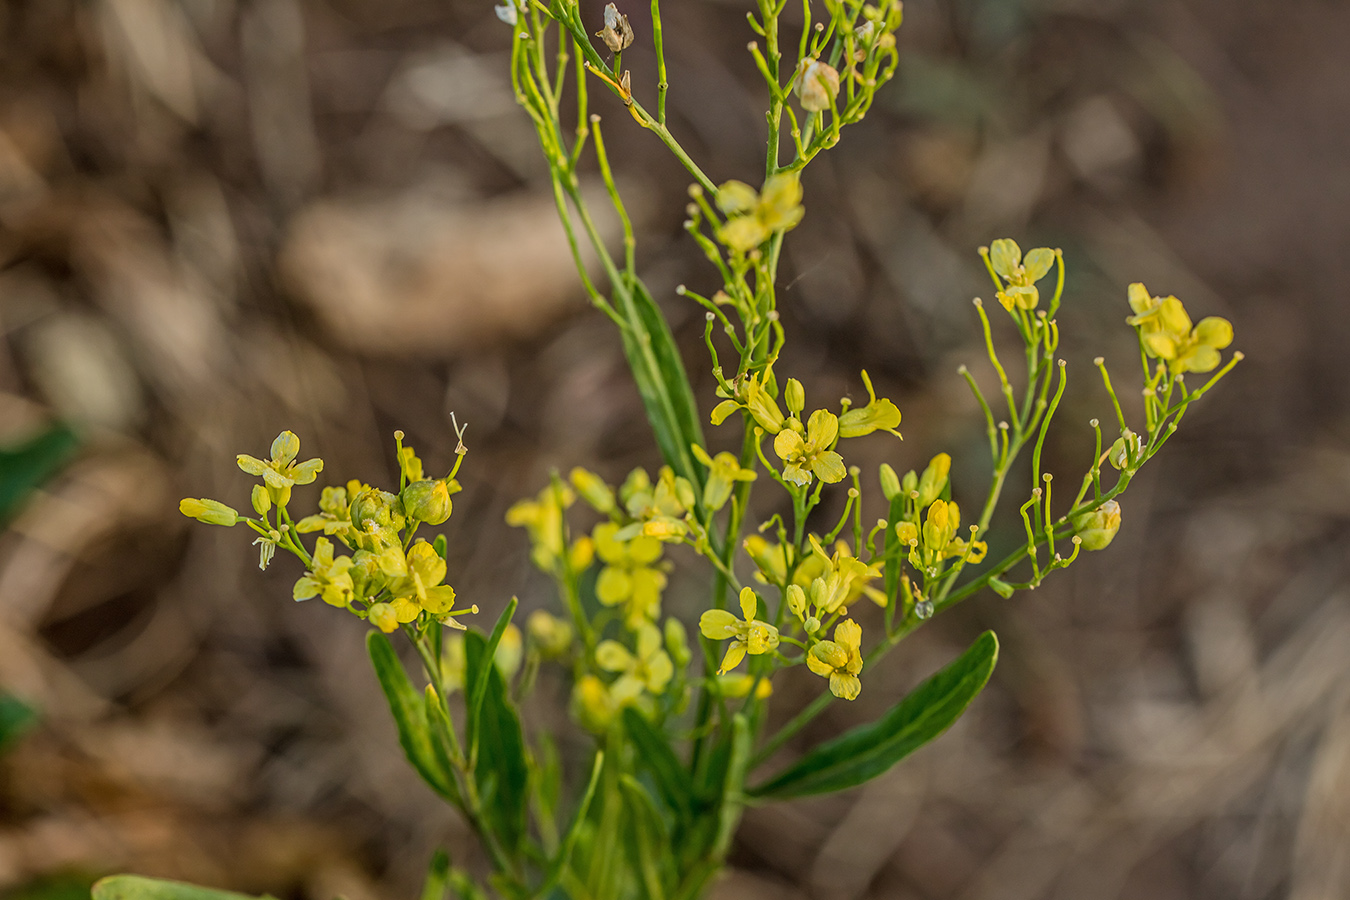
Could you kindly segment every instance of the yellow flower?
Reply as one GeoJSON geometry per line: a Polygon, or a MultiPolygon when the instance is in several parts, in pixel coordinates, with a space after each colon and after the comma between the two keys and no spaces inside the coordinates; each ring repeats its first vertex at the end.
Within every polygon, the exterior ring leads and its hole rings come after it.
{"type": "MultiPolygon", "coordinates": [[[[930,568],[938,566],[944,559],[960,557],[971,563],[980,563],[987,552],[987,544],[982,541],[968,542],[964,539],[956,536],[960,525],[960,510],[955,502],[935,500],[929,508],[927,516],[920,532],[922,540],[922,560],[924,566],[930,568]]],[[[897,525],[897,534],[904,541],[911,533],[907,530],[902,534],[897,525]]]]}
{"type": "Polygon", "coordinates": [[[614,490],[597,475],[581,467],[574,467],[569,474],[569,480],[580,496],[597,511],[605,515],[613,513],[616,509],[614,490]]]}
{"type": "MultiPolygon", "coordinates": [[[[787,576],[786,549],[784,545],[770,542],[758,534],[753,534],[744,539],[743,545],[745,550],[757,567],[756,579],[763,583],[782,587],[787,576]]],[[[828,560],[825,561],[811,553],[799,561],[795,570],[792,583],[804,588],[809,587],[813,579],[821,575],[828,566],[828,560]]]]}
{"type": "Polygon", "coordinates": [[[616,640],[604,640],[595,648],[596,664],[606,672],[619,673],[620,677],[609,687],[610,696],[621,706],[632,704],[644,691],[656,695],[662,694],[675,672],[670,657],[663,648],[661,633],[652,622],[644,622],[636,631],[636,653],[631,652],[616,640]]]}
{"type": "Polygon", "coordinates": [[[632,534],[642,534],[668,541],[680,541],[689,530],[682,517],[695,505],[694,489],[688,480],[675,474],[669,466],[663,466],[654,485],[645,471],[639,468],[630,473],[620,491],[620,497],[629,515],[638,522],[624,528],[618,535],[619,539],[627,540],[632,534]]]}
{"type": "Polygon", "coordinates": [[[289,501],[291,486],[312,483],[323,468],[323,459],[314,458],[301,463],[295,463],[300,444],[298,437],[289,431],[284,431],[273,441],[270,460],[261,460],[246,454],[237,455],[238,467],[249,475],[262,476],[274,503],[284,505],[289,501]]]}
{"type": "Polygon", "coordinates": [[[606,522],[597,526],[593,533],[595,551],[605,564],[596,581],[596,594],[601,603],[607,606],[624,605],[624,621],[628,628],[635,629],[641,624],[660,615],[661,592],[666,584],[666,575],[653,565],[662,555],[662,543],[656,538],[639,534],[626,541],[618,540],[615,536],[621,527],[615,523],[606,522]]]}
{"type": "Polygon", "coordinates": [[[717,205],[728,218],[716,231],[717,239],[736,254],[748,253],[770,238],[775,232],[789,230],[801,220],[805,212],[800,205],[802,193],[798,175],[794,172],[771,175],[759,193],[743,182],[729,181],[719,187],[716,199],[717,205]]]}
{"type": "Polygon", "coordinates": [[[858,675],[864,666],[860,651],[861,629],[852,619],[847,619],[836,626],[833,641],[823,640],[814,645],[806,656],[806,662],[812,672],[828,679],[831,693],[840,699],[855,700],[860,693],[861,685],[858,675]]]}
{"type": "Polygon", "coordinates": [[[412,622],[424,610],[452,627],[464,629],[452,616],[465,612],[476,611],[476,607],[467,610],[453,611],[455,592],[452,586],[442,584],[446,571],[446,564],[429,543],[419,540],[406,552],[406,574],[393,580],[388,587],[392,596],[390,602],[400,623],[412,622]]]}
{"type": "Polygon", "coordinates": [[[355,596],[353,580],[349,571],[353,564],[352,558],[347,556],[334,558],[334,545],[323,536],[316,540],[310,571],[296,582],[293,589],[293,597],[297,602],[321,595],[325,603],[337,607],[346,607],[355,596]]]}
{"type": "Polygon", "coordinates": [[[319,503],[320,513],[302,518],[295,526],[300,533],[308,533],[322,530],[327,535],[345,538],[352,528],[350,509],[352,500],[370,487],[352,479],[346,486],[331,486],[323,488],[319,503]]]}
{"type": "Polygon", "coordinates": [[[1172,372],[1179,374],[1187,372],[1203,373],[1211,371],[1221,363],[1220,351],[1231,344],[1234,335],[1231,323],[1222,317],[1207,317],[1194,326],[1181,301],[1173,296],[1162,298],[1150,296],[1142,284],[1137,283],[1129,285],[1129,302],[1136,314],[1126,321],[1138,328],[1145,350],[1149,356],[1167,361],[1172,372]]]}
{"type": "Polygon", "coordinates": [[[901,436],[896,429],[901,420],[901,414],[897,407],[888,399],[877,400],[869,375],[863,370],[862,377],[869,395],[869,402],[865,407],[849,409],[838,418],[839,438],[851,438],[867,435],[876,430],[883,430],[901,436]]]}
{"type": "Polygon", "coordinates": [[[691,449],[695,457],[710,470],[709,476],[704,488],[703,499],[704,505],[711,511],[720,510],[730,498],[735,482],[755,481],[757,474],[753,471],[741,467],[737,458],[734,454],[724,451],[711,458],[703,447],[697,444],[692,444],[691,449]]]}
{"type": "Polygon", "coordinates": [[[506,513],[506,521],[508,525],[526,528],[532,544],[531,558],[537,567],[548,573],[555,572],[564,551],[564,532],[563,511],[574,502],[575,497],[571,490],[556,484],[550,484],[540,491],[534,500],[522,500],[513,505],[506,513]]]}
{"type": "Polygon", "coordinates": [[[1030,251],[1024,260],[1019,246],[1010,239],[1000,239],[993,242],[989,249],[989,257],[994,271],[1007,282],[1007,286],[998,292],[997,297],[1002,305],[1009,310],[1017,307],[1028,310],[1034,309],[1038,304],[1039,296],[1035,283],[1047,274],[1055,262],[1055,252],[1047,248],[1040,248],[1030,251]]]}
{"type": "Polygon", "coordinates": [[[746,587],[740,592],[739,599],[743,620],[737,618],[729,611],[717,609],[705,611],[700,618],[700,629],[703,635],[712,640],[733,639],[718,670],[720,674],[724,674],[739,664],[746,654],[758,655],[770,652],[778,646],[780,638],[776,627],[756,619],[758,608],[758,598],[752,589],[746,587]]]}
{"type": "Polygon", "coordinates": [[[785,462],[783,478],[802,487],[811,483],[812,473],[826,483],[838,483],[847,475],[841,456],[832,449],[838,437],[839,421],[835,415],[825,410],[815,410],[808,421],[805,439],[796,429],[785,429],[779,432],[774,442],[775,453],[785,462]]]}
{"type": "Polygon", "coordinates": [[[837,541],[833,557],[827,555],[813,534],[809,539],[813,549],[813,557],[823,562],[825,571],[811,582],[810,593],[812,603],[824,613],[833,613],[850,605],[864,594],[880,607],[887,606],[887,598],[883,591],[870,587],[870,582],[883,575],[882,565],[878,563],[869,566],[853,556],[845,541],[837,541]]]}

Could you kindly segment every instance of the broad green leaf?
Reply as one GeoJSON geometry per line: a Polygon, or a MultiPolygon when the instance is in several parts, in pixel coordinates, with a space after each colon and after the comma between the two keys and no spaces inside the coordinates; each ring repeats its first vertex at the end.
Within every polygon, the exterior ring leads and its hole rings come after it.
{"type": "Polygon", "coordinates": [[[466,680],[471,689],[476,690],[483,681],[481,705],[471,721],[473,732],[473,768],[488,826],[507,849],[514,854],[525,834],[528,787],[528,771],[520,722],[507,697],[504,682],[495,664],[487,641],[476,631],[465,632],[466,680]]]}
{"type": "Polygon", "coordinates": [[[129,875],[114,875],[96,882],[91,889],[92,900],[255,900],[248,895],[233,892],[211,889],[180,882],[129,875]]]}
{"type": "Polygon", "coordinates": [[[373,630],[367,637],[368,653],[396,724],[400,743],[410,764],[437,793],[448,800],[454,800],[453,776],[441,767],[432,743],[424,697],[413,686],[391,643],[385,635],[373,630]]]}
{"type": "Polygon", "coordinates": [[[0,694],[0,753],[7,751],[15,743],[38,721],[38,714],[34,709],[9,694],[0,694]]]}
{"type": "Polygon", "coordinates": [[[627,707],[622,711],[625,728],[637,751],[637,765],[651,773],[656,787],[665,803],[675,814],[677,821],[687,821],[692,815],[695,788],[689,773],[679,762],[672,750],[668,740],[639,712],[631,707],[627,707]]]}
{"type": "MultiPolygon", "coordinates": [[[[470,659],[466,666],[466,681],[468,702],[466,721],[466,733],[472,754],[476,739],[478,719],[490,680],[482,677],[477,665],[470,659]]],[[[496,670],[494,659],[497,648],[518,604],[518,599],[513,596],[500,615],[486,644],[482,665],[496,670]]]]}
{"type": "Polygon", "coordinates": [[[64,426],[56,426],[14,446],[0,448],[0,526],[10,520],[28,494],[54,474],[71,458],[79,444],[74,433],[64,426]]]}
{"type": "Polygon", "coordinates": [[[682,360],[670,329],[659,308],[642,283],[634,278],[615,292],[628,326],[622,330],[623,347],[663,458],[677,474],[689,479],[701,501],[705,472],[693,459],[690,449],[691,444],[705,445],[697,407],[682,360]]]}
{"type": "Polygon", "coordinates": [[[751,796],[779,800],[846,789],[863,783],[880,774],[913,751],[938,736],[954,723],[987,683],[997,661],[998,641],[993,632],[985,632],[956,660],[917,687],[875,723],[858,727],[813,749],[804,758],[767,783],[749,791],[751,796]]]}

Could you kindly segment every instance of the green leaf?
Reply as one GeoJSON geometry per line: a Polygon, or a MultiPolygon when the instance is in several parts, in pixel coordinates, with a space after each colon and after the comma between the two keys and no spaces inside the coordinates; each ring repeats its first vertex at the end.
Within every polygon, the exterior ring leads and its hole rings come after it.
{"type": "Polygon", "coordinates": [[[36,710],[9,694],[0,694],[0,753],[6,752],[32,727],[36,724],[38,717],[36,710]]]}
{"type": "MultiPolygon", "coordinates": [[[[479,666],[469,659],[466,665],[466,684],[469,688],[466,695],[469,699],[466,720],[466,735],[470,748],[470,755],[474,754],[477,724],[490,679],[482,677],[479,666]]],[[[518,604],[518,599],[513,596],[500,615],[486,644],[485,655],[481,664],[496,671],[495,654],[497,648],[518,604]]]]}
{"type": "Polygon", "coordinates": [[[249,895],[206,888],[180,882],[129,875],[114,875],[96,882],[91,889],[92,900],[255,900],[249,895]]]}
{"type": "Polygon", "coordinates": [[[730,750],[720,808],[718,812],[718,827],[712,849],[713,859],[723,859],[730,847],[731,841],[740,819],[745,797],[744,786],[750,760],[753,740],[747,717],[742,713],[738,713],[733,717],[730,750]]]}
{"type": "Polygon", "coordinates": [[[442,850],[437,850],[433,855],[421,895],[421,900],[444,900],[449,885],[450,867],[450,861],[448,855],[442,850]]]}
{"type": "Polygon", "coordinates": [[[481,705],[470,719],[472,738],[471,762],[488,826],[507,849],[514,854],[525,834],[528,791],[528,771],[520,722],[507,697],[504,681],[494,663],[488,642],[476,631],[465,633],[466,679],[469,688],[482,693],[481,705]]]}
{"type": "Polygon", "coordinates": [[[693,781],[686,769],[679,763],[666,738],[639,712],[630,706],[623,709],[623,721],[629,736],[637,750],[637,764],[651,773],[657,790],[667,805],[675,814],[678,821],[687,821],[692,815],[695,790],[693,781]]]}
{"type": "Polygon", "coordinates": [[[767,783],[749,791],[751,796],[778,800],[848,789],[872,779],[950,727],[985,686],[997,662],[998,642],[993,632],[985,632],[956,660],[924,682],[876,722],[853,729],[838,738],[816,747],[797,763],[767,783]]]}
{"type": "Polygon", "coordinates": [[[666,827],[653,799],[644,786],[630,775],[623,774],[618,781],[627,806],[628,820],[626,843],[632,869],[640,877],[646,900],[665,900],[664,882],[670,871],[674,858],[670,852],[666,827]]]}
{"type": "Polygon", "coordinates": [[[0,448],[0,525],[7,523],[18,510],[19,506],[29,493],[53,475],[71,458],[78,446],[77,438],[71,430],[64,426],[56,426],[12,447],[0,448]]]}
{"type": "Polygon", "coordinates": [[[605,755],[603,751],[597,750],[593,762],[592,771],[575,813],[556,854],[550,863],[541,887],[535,892],[535,896],[544,897],[557,885],[570,862],[577,841],[587,817],[604,765],[605,755]]]}
{"type": "Polygon", "coordinates": [[[696,402],[676,343],[664,317],[641,281],[631,278],[615,292],[624,308],[627,327],[622,329],[623,347],[662,456],[675,472],[691,481],[700,504],[705,474],[703,468],[695,463],[689,448],[693,444],[705,445],[696,402]]]}
{"type": "Polygon", "coordinates": [[[455,797],[453,775],[442,767],[433,746],[423,695],[413,686],[391,643],[385,635],[373,630],[367,637],[367,650],[397,727],[400,743],[410,764],[427,783],[442,797],[453,802],[455,797]]]}

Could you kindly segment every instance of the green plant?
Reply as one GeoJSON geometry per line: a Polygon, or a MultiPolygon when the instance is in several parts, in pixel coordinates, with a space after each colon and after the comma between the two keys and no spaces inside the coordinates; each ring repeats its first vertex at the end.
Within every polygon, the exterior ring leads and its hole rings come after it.
{"type": "MultiPolygon", "coordinates": [[[[507,516],[530,534],[533,562],[556,581],[564,616],[537,610],[520,630],[509,601],[488,634],[466,629],[446,574],[444,536],[427,543],[417,533],[450,517],[464,445],[448,475],[433,478],[396,433],[400,486],[388,492],[355,481],[324,489],[317,514],[292,520],[291,487],[316,480],[322,461],[298,462],[299,440],[283,431],[266,460],[240,455],[239,467],[263,481],[252,490],[253,518],[213,500],[183,500],[183,513],[218,526],[243,523],[256,532],[263,566],[282,548],[305,563],[294,599],[318,597],[371,623],[368,649],[409,761],[431,788],[465,815],[491,858],[490,888],[503,897],[697,898],[725,860],[744,806],[849,788],[876,776],[950,726],[983,688],[995,664],[999,644],[990,632],[879,718],[811,749],[781,772],[765,773],[765,762],[834,699],[856,699],[871,668],[930,617],[987,587],[1005,598],[1111,542],[1121,522],[1117,498],[1174,433],[1188,409],[1242,358],[1219,359],[1233,332],[1222,318],[1192,323],[1179,300],[1129,286],[1143,370],[1145,420],[1138,434],[1129,427],[1102,358],[1096,362],[1118,426],[1109,441],[1093,419],[1096,450],[1070,502],[1056,501],[1041,455],[1067,383],[1057,319],[1066,280],[1062,253],[999,240],[981,251],[1001,307],[1024,347],[1025,381],[1016,388],[996,350],[989,310],[975,303],[998,393],[989,400],[970,371],[960,370],[983,411],[992,475],[983,503],[967,523],[952,496],[950,456],[939,452],[922,472],[878,471],[883,516],[866,519],[861,471],[846,466],[847,442],[898,429],[901,411],[861,374],[868,402],[831,409],[807,405],[805,384],[775,371],[787,336],[777,313],[778,268],[785,236],[804,216],[799,172],[863,116],[896,67],[900,3],[839,0],[801,4],[807,25],[789,42],[779,26],[787,0],[760,0],[747,20],[758,39],[748,47],[767,89],[768,148],[762,186],[710,180],[667,128],[665,63],[659,0],[652,0],[655,112],[639,103],[621,59],[635,31],[612,3],[600,23],[584,23],[576,0],[509,1],[496,9],[512,31],[512,84],[538,135],[562,222],[591,302],[616,325],[665,465],[654,475],[638,468],[617,488],[583,468],[558,476],[507,516]],[[739,454],[709,451],[702,416],[668,326],[636,270],[635,237],[586,92],[601,84],[684,165],[693,179],[685,228],[712,266],[712,290],[678,290],[706,310],[705,343],[718,387],[711,425],[739,430],[739,454]],[[566,775],[550,742],[523,729],[513,698],[530,690],[539,666],[553,662],[572,680],[574,718],[595,735],[593,755],[582,772],[566,775]],[[710,594],[695,655],[680,620],[661,616],[667,544],[687,545],[711,566],[710,594]],[[1030,483],[1019,509],[1025,540],[1001,560],[987,560],[987,531],[1020,457],[1030,450],[1030,483]],[[822,678],[820,696],[773,734],[764,734],[775,672],[800,664],[822,678]],[[591,153],[625,236],[617,255],[602,240],[581,183],[591,153]],[[749,527],[752,491],[767,481],[784,493],[790,511],[749,527]],[[832,524],[813,519],[828,485],[847,483],[843,514],[832,524]],[[411,674],[385,635],[401,630],[419,655],[411,674]],[[880,623],[865,630],[849,611],[862,602],[881,607],[880,623]],[[581,259],[584,243],[598,256],[605,282],[592,281],[581,259]],[[579,498],[593,527],[574,531],[579,498]]],[[[485,896],[471,877],[438,857],[430,889],[485,896]]]]}

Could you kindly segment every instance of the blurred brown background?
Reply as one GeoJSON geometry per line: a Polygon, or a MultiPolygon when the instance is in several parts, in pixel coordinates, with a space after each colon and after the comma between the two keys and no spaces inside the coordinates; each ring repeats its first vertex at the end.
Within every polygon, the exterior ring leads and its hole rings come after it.
{"type": "MultiPolygon", "coordinates": [[[[288,427],[328,463],[321,481],[393,479],[391,432],[400,427],[433,469],[452,462],[451,410],[469,424],[464,484],[449,524],[452,583],[490,616],[515,592],[529,609],[549,597],[502,512],[557,468],[586,463],[612,478],[657,461],[612,328],[584,305],[561,240],[532,136],[506,81],[507,32],[485,0],[8,0],[0,13],[0,440],[9,443],[56,417],[79,426],[83,450],[0,537],[0,686],[42,709],[42,724],[0,762],[0,889],[6,897],[75,896],[93,875],[124,869],[309,900],[411,897],[434,846],[474,863],[464,830],[406,770],[362,650],[361,624],[323,605],[291,603],[292,560],[260,573],[246,536],[182,520],[177,498],[206,495],[246,508],[248,484],[232,463],[288,427]]],[[[1054,469],[1075,485],[1092,451],[1086,419],[1111,415],[1089,360],[1105,354],[1120,386],[1136,384],[1125,284],[1181,296],[1195,315],[1229,316],[1246,359],[1127,494],[1119,539],[1032,595],[978,598],[920,632],[805,736],[816,740],[881,709],[988,626],[1005,642],[993,684],[953,732],[866,788],[827,800],[749,810],[722,897],[1080,900],[1207,898],[1326,900],[1350,896],[1350,611],[1347,557],[1350,284],[1350,5],[1317,0],[911,0],[900,36],[903,65],[869,117],[806,175],[807,220],[789,237],[784,311],[792,341],[782,371],[801,374],[813,399],[861,394],[860,366],[902,407],[906,441],[862,441],[849,462],[907,468],[952,451],[959,499],[983,493],[983,432],[955,366],[982,358],[969,298],[990,291],[973,249],[999,236],[1064,248],[1072,272],[1062,323],[1072,383],[1052,452],[1054,469]]],[[[741,1],[677,0],[666,9],[673,128],[714,178],[756,179],[763,135],[741,1]]],[[[687,177],[606,97],[607,135],[641,219],[643,269],[680,335],[706,411],[713,404],[697,313],[672,287],[716,287],[679,228],[687,177]]],[[[704,576],[693,566],[671,584],[667,609],[695,612],[704,576]]],[[[640,98],[654,80],[650,54],[626,54],[640,98]]],[[[778,685],[783,708],[821,686],[807,675],[778,685]]],[[[627,10],[643,42],[644,4],[627,10]]]]}

